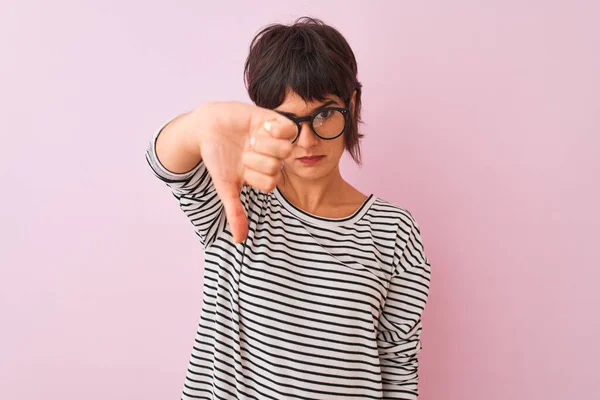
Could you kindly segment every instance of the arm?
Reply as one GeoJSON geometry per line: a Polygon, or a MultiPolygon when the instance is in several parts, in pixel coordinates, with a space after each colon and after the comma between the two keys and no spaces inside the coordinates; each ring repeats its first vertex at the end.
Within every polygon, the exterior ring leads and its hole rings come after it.
{"type": "Polygon", "coordinates": [[[200,147],[197,140],[192,136],[192,130],[188,128],[192,119],[190,113],[179,116],[157,131],[146,151],[146,159],[155,175],[167,185],[190,220],[202,244],[206,247],[213,243],[226,226],[226,221],[223,204],[217,195],[212,179],[200,156],[200,147]]]}
{"type": "Polygon", "coordinates": [[[395,268],[389,287],[385,305],[379,320],[378,343],[384,395],[384,399],[418,399],[418,354],[421,349],[420,335],[422,330],[421,317],[428,297],[430,278],[430,265],[424,253],[418,228],[416,222],[412,221],[409,234],[405,234],[406,228],[400,229],[396,245],[395,268]]]}
{"type": "Polygon", "coordinates": [[[157,159],[165,170],[175,174],[184,174],[190,171],[201,162],[201,155],[199,139],[193,128],[198,119],[193,111],[181,115],[168,122],[159,132],[155,137],[155,145],[154,149],[157,159]]]}
{"type": "Polygon", "coordinates": [[[228,224],[234,240],[239,244],[246,237],[248,230],[245,208],[239,197],[246,189],[245,184],[266,192],[272,191],[281,175],[281,161],[290,155],[292,148],[291,141],[297,133],[297,128],[293,122],[274,111],[238,102],[206,103],[189,113],[184,114],[167,124],[161,132],[156,135],[147,153],[147,159],[157,176],[169,185],[194,224],[203,242],[207,247],[228,224]]]}

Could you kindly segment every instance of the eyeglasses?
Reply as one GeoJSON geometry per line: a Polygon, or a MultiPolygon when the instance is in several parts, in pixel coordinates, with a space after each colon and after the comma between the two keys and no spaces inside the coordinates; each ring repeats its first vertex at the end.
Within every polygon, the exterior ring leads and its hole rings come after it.
{"type": "Polygon", "coordinates": [[[345,129],[349,113],[349,101],[346,101],[347,106],[345,108],[335,107],[326,107],[317,111],[314,115],[302,117],[293,117],[287,113],[276,110],[275,111],[293,121],[297,126],[298,132],[292,143],[296,142],[300,135],[302,122],[308,122],[313,132],[320,138],[324,140],[332,140],[342,135],[345,129]]]}

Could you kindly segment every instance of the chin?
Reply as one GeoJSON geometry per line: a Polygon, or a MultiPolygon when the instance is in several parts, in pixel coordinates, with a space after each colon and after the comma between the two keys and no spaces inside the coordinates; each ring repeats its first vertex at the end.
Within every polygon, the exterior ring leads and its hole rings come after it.
{"type": "Polygon", "coordinates": [[[304,180],[317,180],[325,177],[332,172],[333,168],[323,166],[316,168],[309,168],[287,169],[287,174],[293,175],[304,180]]]}

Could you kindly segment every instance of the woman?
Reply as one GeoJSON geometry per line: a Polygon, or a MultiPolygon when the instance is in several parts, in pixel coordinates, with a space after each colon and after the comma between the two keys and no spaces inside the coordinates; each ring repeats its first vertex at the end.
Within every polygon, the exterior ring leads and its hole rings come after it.
{"type": "Polygon", "coordinates": [[[272,25],[262,30],[253,40],[245,67],[246,86],[254,105],[232,102],[209,103],[178,117],[159,130],[147,152],[147,159],[157,176],[171,188],[205,248],[204,304],[182,395],[183,399],[377,399],[386,398],[415,399],[417,395],[417,357],[420,347],[421,317],[429,289],[430,267],[422,247],[418,226],[408,211],[376,197],[363,194],[341,178],[339,160],[345,150],[360,164],[360,133],[361,84],[357,81],[357,66],[353,52],[340,32],[318,20],[303,17],[290,26],[272,25]]]}

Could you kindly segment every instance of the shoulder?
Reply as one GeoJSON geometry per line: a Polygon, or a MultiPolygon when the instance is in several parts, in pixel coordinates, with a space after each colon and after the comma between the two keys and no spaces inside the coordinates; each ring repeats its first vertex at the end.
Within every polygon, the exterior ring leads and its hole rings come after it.
{"type": "Polygon", "coordinates": [[[399,270],[403,270],[412,265],[427,264],[427,259],[424,250],[419,224],[413,215],[408,209],[404,207],[379,198],[378,197],[372,205],[373,221],[385,221],[385,226],[388,233],[388,244],[393,250],[393,265],[399,270]]]}
{"type": "Polygon", "coordinates": [[[400,205],[388,201],[378,197],[375,197],[372,205],[370,209],[370,213],[374,218],[387,220],[390,223],[396,224],[405,231],[419,230],[418,224],[412,213],[406,208],[400,205]]]}

